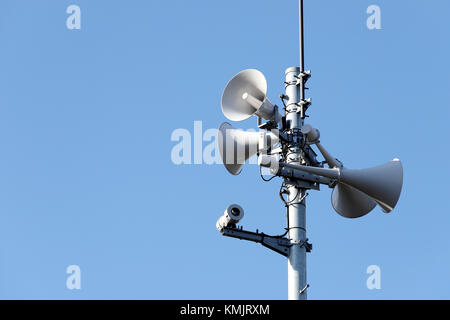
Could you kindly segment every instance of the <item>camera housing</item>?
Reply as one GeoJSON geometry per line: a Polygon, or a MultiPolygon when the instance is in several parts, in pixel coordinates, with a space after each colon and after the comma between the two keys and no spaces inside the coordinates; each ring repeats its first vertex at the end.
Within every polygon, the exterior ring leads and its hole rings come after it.
{"type": "Polygon", "coordinates": [[[244,211],[242,207],[236,204],[232,204],[227,207],[224,213],[218,220],[216,224],[217,229],[222,232],[223,228],[228,227],[235,228],[237,223],[243,219],[244,215],[244,211]]]}

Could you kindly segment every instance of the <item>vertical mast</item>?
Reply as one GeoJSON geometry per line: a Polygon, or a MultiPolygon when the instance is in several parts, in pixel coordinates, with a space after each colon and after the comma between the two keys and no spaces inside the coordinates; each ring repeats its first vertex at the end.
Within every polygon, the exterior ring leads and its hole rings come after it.
{"type": "MultiPolygon", "coordinates": [[[[300,187],[288,179],[285,179],[288,193],[287,213],[288,217],[288,234],[291,244],[288,260],[288,296],[289,300],[307,300],[306,256],[307,254],[306,244],[307,240],[306,235],[306,189],[300,187]]],[[[303,0],[299,0],[299,36],[300,58],[300,67],[293,67],[286,70],[286,95],[288,99],[286,106],[286,132],[291,138],[285,156],[285,162],[293,164],[305,164],[305,160],[303,155],[301,142],[302,136],[300,132],[305,114],[306,109],[305,100],[305,90],[304,67],[304,47],[303,24],[303,0]]]]}

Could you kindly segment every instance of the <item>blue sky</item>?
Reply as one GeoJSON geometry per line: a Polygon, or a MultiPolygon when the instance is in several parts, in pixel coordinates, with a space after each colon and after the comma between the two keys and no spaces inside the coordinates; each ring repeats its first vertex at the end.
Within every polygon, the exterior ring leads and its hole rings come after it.
{"type": "MultiPolygon", "coordinates": [[[[270,98],[275,102],[283,91],[284,69],[298,64],[297,0],[288,1],[171,1],[1,0],[0,5],[0,299],[287,299],[287,260],[256,244],[221,237],[214,224],[228,204],[239,203],[247,210],[243,226],[277,235],[284,229],[284,208],[278,197],[280,179],[265,184],[258,176],[258,166],[248,165],[239,177],[230,176],[221,165],[173,165],[171,133],[181,127],[193,132],[194,120],[202,121],[204,130],[218,127],[225,119],[220,109],[220,95],[229,78],[243,69],[257,68],[267,76],[270,98]],[[77,264],[81,268],[82,290],[66,289],[66,267],[77,264]],[[81,30],[66,29],[67,7],[73,3],[81,7],[81,30]]],[[[312,70],[309,95],[313,98],[309,122],[321,130],[323,144],[349,168],[372,167],[398,157],[404,162],[404,189],[397,209],[387,216],[378,209],[360,220],[345,220],[334,212],[330,204],[330,189],[310,193],[307,210],[308,236],[315,247],[308,257],[309,298],[314,299],[437,299],[450,298],[449,202],[447,197],[449,116],[450,86],[449,1],[401,0],[305,1],[306,66],[312,70]],[[382,30],[368,30],[366,8],[373,4],[381,6],[382,30]],[[381,267],[381,290],[366,289],[366,268],[374,264],[381,267]]],[[[252,129],[254,119],[234,125],[252,129]]]]}

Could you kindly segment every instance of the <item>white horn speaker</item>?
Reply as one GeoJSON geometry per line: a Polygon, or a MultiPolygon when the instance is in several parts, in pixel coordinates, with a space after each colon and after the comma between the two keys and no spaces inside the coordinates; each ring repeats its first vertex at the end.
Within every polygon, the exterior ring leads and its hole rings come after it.
{"type": "Polygon", "coordinates": [[[342,170],[340,181],[355,188],[371,197],[382,208],[385,213],[391,212],[395,207],[400,197],[403,183],[403,169],[401,161],[399,159],[395,159],[387,164],[372,168],[360,170],[342,170]]]}
{"type": "Polygon", "coordinates": [[[267,82],[265,77],[260,71],[253,69],[248,69],[239,73],[230,80],[223,93],[221,101],[222,111],[227,118],[232,121],[242,121],[247,119],[254,115],[267,120],[279,120],[281,117],[276,110],[275,106],[270,101],[267,97],[267,82]]]}
{"type": "Polygon", "coordinates": [[[228,171],[230,173],[234,175],[239,175],[246,161],[259,152],[266,150],[279,142],[279,138],[276,134],[269,132],[270,133],[262,132],[246,132],[242,130],[233,128],[233,126],[228,123],[223,123],[218,130],[218,142],[220,155],[225,167],[228,171]]]}
{"type": "MultiPolygon", "coordinates": [[[[395,207],[399,199],[401,193],[403,182],[403,168],[400,159],[396,159],[386,164],[377,167],[366,169],[354,170],[343,168],[336,168],[330,169],[297,165],[284,165],[296,169],[336,180],[341,183],[367,195],[381,207],[385,213],[391,212],[395,207]]],[[[358,199],[353,203],[359,194],[350,189],[338,185],[338,189],[334,195],[333,205],[340,213],[344,212],[344,216],[352,217],[356,217],[361,213],[370,208],[370,202],[362,199],[358,199]],[[352,204],[361,204],[361,208],[353,212],[351,209],[347,214],[344,210],[352,206],[352,204]]]]}
{"type": "Polygon", "coordinates": [[[367,195],[363,193],[352,187],[342,183],[338,183],[333,190],[331,198],[332,205],[334,209],[337,213],[343,217],[348,218],[358,218],[368,214],[376,207],[377,203],[371,198],[367,195]]]}
{"type": "MultiPolygon", "coordinates": [[[[370,197],[364,193],[348,185],[339,182],[333,190],[331,198],[332,205],[336,212],[342,216],[348,218],[359,218],[371,212],[376,207],[377,203],[370,197]]],[[[307,140],[310,144],[315,144],[331,168],[343,168],[343,165],[326,150],[320,143],[320,131],[314,128],[310,124],[306,124],[301,128],[302,133],[306,136],[307,140]]]]}

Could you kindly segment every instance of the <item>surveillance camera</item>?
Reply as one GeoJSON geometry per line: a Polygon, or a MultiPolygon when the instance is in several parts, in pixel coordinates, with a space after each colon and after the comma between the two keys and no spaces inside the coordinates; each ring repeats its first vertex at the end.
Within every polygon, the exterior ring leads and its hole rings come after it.
{"type": "Polygon", "coordinates": [[[223,215],[218,220],[216,224],[217,230],[221,231],[226,227],[236,227],[236,225],[244,216],[244,211],[242,207],[236,204],[231,204],[233,205],[228,206],[223,215]]]}

